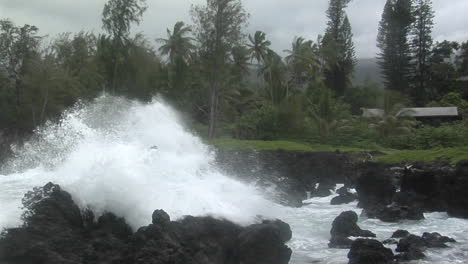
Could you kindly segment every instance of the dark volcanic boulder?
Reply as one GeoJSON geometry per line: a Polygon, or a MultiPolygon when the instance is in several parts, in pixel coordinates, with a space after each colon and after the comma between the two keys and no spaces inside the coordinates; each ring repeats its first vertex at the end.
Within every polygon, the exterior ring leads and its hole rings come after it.
{"type": "Polygon", "coordinates": [[[442,235],[436,232],[432,233],[424,232],[426,233],[423,233],[422,237],[426,242],[428,247],[431,248],[444,248],[449,247],[445,244],[448,243],[455,243],[456,241],[452,238],[446,236],[442,236],[442,235]]]}
{"type": "Polygon", "coordinates": [[[397,222],[403,220],[421,220],[425,219],[424,215],[422,210],[418,208],[405,206],[391,205],[392,206],[387,206],[383,208],[382,209],[377,215],[376,217],[382,221],[387,222],[397,222]]]}
{"type": "Polygon", "coordinates": [[[357,224],[358,219],[358,215],[353,211],[347,211],[342,213],[334,219],[330,233],[331,237],[329,247],[334,248],[349,248],[352,241],[347,237],[376,237],[376,235],[370,231],[366,230],[362,230],[357,224]]]}
{"type": "Polygon", "coordinates": [[[25,222],[23,227],[6,230],[0,237],[0,263],[18,264],[149,264],[285,264],[289,262],[291,251],[285,244],[293,236],[289,225],[279,220],[269,221],[246,227],[242,227],[226,220],[221,220],[210,217],[194,217],[188,216],[178,221],[171,221],[169,215],[162,210],[155,210],[152,216],[153,224],[139,228],[135,234],[125,220],[110,213],[105,213],[96,220],[94,214],[89,210],[81,212],[67,192],[61,190],[60,186],[50,183],[27,194],[23,202],[28,212],[24,216],[25,222]]]}
{"type": "Polygon", "coordinates": [[[396,249],[397,252],[403,252],[396,257],[400,260],[408,261],[421,259],[425,257],[423,251],[428,248],[444,248],[449,247],[444,243],[455,242],[455,240],[449,237],[443,236],[438,233],[424,233],[422,237],[417,236],[412,234],[400,239],[396,249]]]}
{"type": "Polygon", "coordinates": [[[394,256],[392,250],[383,246],[379,241],[370,239],[357,239],[352,243],[351,248],[348,254],[349,264],[387,264],[394,263],[394,256]]]}
{"type": "Polygon", "coordinates": [[[410,235],[406,237],[401,239],[400,240],[396,249],[397,252],[403,252],[396,257],[400,260],[407,261],[416,260],[420,259],[425,258],[423,251],[427,248],[427,244],[425,239],[421,237],[414,235],[410,235]]]}
{"type": "Polygon", "coordinates": [[[384,206],[392,203],[393,196],[396,192],[396,188],[394,184],[393,174],[391,172],[385,165],[377,163],[365,163],[360,170],[361,174],[356,183],[356,188],[359,199],[359,206],[365,209],[384,206]]]}
{"type": "Polygon", "coordinates": [[[357,200],[357,195],[350,192],[349,192],[348,188],[344,187],[343,187],[336,191],[340,195],[335,197],[331,200],[331,205],[336,205],[347,204],[356,200],[357,200]]]}
{"type": "Polygon", "coordinates": [[[270,222],[257,225],[253,225],[245,229],[239,236],[239,256],[241,263],[250,264],[288,264],[292,253],[291,249],[283,244],[291,238],[291,231],[288,225],[286,229],[283,222],[270,222]]]}
{"type": "Polygon", "coordinates": [[[393,233],[391,238],[403,238],[408,236],[411,234],[406,230],[398,230],[393,233]]]}
{"type": "Polygon", "coordinates": [[[447,211],[450,216],[464,218],[468,218],[468,195],[466,195],[468,188],[468,160],[466,161],[462,161],[457,165],[456,172],[445,180],[444,190],[445,190],[443,197],[447,204],[447,211]]]}

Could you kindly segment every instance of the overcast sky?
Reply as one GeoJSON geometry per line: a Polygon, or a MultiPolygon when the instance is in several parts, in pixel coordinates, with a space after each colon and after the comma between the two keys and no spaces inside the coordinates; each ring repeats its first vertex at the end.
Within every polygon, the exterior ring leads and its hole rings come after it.
{"type": "MultiPolygon", "coordinates": [[[[249,33],[259,30],[266,32],[273,44],[273,48],[278,52],[289,49],[293,38],[298,35],[306,38],[316,40],[318,34],[322,34],[325,28],[326,20],[325,13],[329,0],[243,0],[244,6],[251,16],[248,29],[249,33]]],[[[101,12],[106,0],[0,0],[0,18],[11,18],[16,24],[33,24],[40,28],[41,34],[53,36],[62,32],[92,31],[96,33],[101,32],[101,12]]],[[[348,9],[348,13],[353,29],[357,56],[361,58],[374,57],[377,51],[375,45],[378,23],[386,0],[353,0],[348,9]]],[[[150,38],[165,37],[166,28],[170,28],[178,21],[191,22],[189,11],[191,4],[204,3],[204,0],[147,0],[149,8],[144,17],[144,21],[137,30],[143,32],[150,38]]],[[[449,40],[464,41],[468,40],[468,17],[466,13],[468,9],[468,0],[433,0],[436,13],[434,35],[435,40],[449,40]]]]}

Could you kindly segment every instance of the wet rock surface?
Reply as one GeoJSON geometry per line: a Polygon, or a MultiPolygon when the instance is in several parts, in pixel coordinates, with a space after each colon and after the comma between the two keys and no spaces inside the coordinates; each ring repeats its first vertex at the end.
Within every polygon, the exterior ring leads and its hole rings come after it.
{"type": "Polygon", "coordinates": [[[363,210],[364,215],[370,218],[376,218],[386,222],[397,222],[403,220],[424,220],[424,212],[446,211],[450,216],[464,218],[468,218],[468,197],[465,193],[468,188],[468,161],[463,161],[455,166],[444,163],[418,163],[401,168],[390,168],[383,164],[365,162],[358,170],[359,175],[355,181],[356,189],[358,193],[359,205],[363,210]]]}
{"type": "Polygon", "coordinates": [[[331,237],[329,245],[330,248],[350,248],[353,241],[348,237],[376,237],[376,235],[370,231],[366,230],[362,230],[357,224],[358,219],[358,215],[353,211],[347,211],[343,212],[333,221],[331,231],[330,230],[331,237]]]}
{"type": "Polygon", "coordinates": [[[336,184],[350,184],[357,175],[357,170],[354,169],[356,164],[361,162],[364,156],[368,158],[366,153],[316,152],[286,151],[281,150],[271,151],[255,151],[251,150],[225,151],[219,150],[217,157],[217,164],[231,175],[235,175],[244,181],[253,182],[260,186],[269,187],[273,186],[280,197],[279,202],[286,205],[293,206],[302,206],[301,201],[306,199],[306,192],[310,192],[313,197],[322,197],[330,195],[336,184]]]}
{"type": "Polygon", "coordinates": [[[340,195],[335,197],[331,200],[331,205],[336,205],[347,204],[352,202],[358,199],[357,195],[353,193],[349,192],[349,189],[345,187],[343,187],[339,189],[338,188],[337,193],[340,195]]]}
{"type": "Polygon", "coordinates": [[[446,248],[449,246],[445,243],[453,243],[457,242],[453,239],[442,235],[438,233],[425,233],[421,236],[417,236],[412,234],[407,235],[400,240],[397,245],[396,251],[401,253],[397,257],[397,259],[403,261],[407,261],[423,259],[426,255],[422,252],[428,248],[446,248]]]}
{"type": "Polygon", "coordinates": [[[267,221],[246,227],[242,227],[226,220],[221,220],[210,217],[194,217],[188,216],[178,221],[171,221],[169,215],[160,209],[153,213],[153,224],[140,228],[134,233],[125,220],[107,212],[98,218],[89,210],[82,212],[73,201],[71,195],[61,189],[60,186],[50,183],[45,186],[28,193],[23,200],[27,212],[24,216],[24,226],[6,230],[0,238],[0,263],[11,264],[82,264],[105,263],[131,264],[149,264],[153,263],[164,264],[224,264],[285,264],[289,262],[291,251],[285,244],[292,236],[289,225],[279,220],[267,221]]]}
{"type": "Polygon", "coordinates": [[[391,249],[384,247],[379,241],[371,239],[357,239],[352,243],[350,251],[348,254],[349,264],[387,264],[394,263],[394,255],[391,249]]]}

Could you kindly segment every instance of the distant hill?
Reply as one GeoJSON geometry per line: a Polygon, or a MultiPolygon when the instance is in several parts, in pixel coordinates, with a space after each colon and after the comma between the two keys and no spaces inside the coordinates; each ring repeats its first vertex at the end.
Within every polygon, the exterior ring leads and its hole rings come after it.
{"type": "MultiPolygon", "coordinates": [[[[378,84],[379,85],[383,85],[383,80],[380,73],[380,70],[377,64],[377,59],[373,58],[366,58],[364,59],[357,59],[353,81],[353,85],[360,85],[368,83],[378,84]]],[[[258,74],[258,66],[251,66],[249,71],[249,75],[247,76],[247,80],[254,83],[262,83],[261,78],[258,74]]]]}
{"type": "Polygon", "coordinates": [[[354,75],[353,82],[354,85],[361,85],[367,83],[383,84],[383,80],[380,73],[380,70],[377,63],[377,59],[375,58],[366,58],[364,59],[357,59],[357,62],[354,75]]]}

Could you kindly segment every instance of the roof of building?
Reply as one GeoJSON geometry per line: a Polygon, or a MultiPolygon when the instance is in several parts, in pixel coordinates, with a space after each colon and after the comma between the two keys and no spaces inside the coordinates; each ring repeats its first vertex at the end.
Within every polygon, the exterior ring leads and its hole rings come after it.
{"type": "MultiPolygon", "coordinates": [[[[424,108],[404,108],[397,113],[398,116],[402,116],[423,117],[452,117],[459,116],[458,107],[426,107],[424,108]]],[[[383,109],[362,109],[363,113],[362,117],[380,117],[384,116],[385,112],[383,109]]]]}
{"type": "Polygon", "coordinates": [[[383,109],[372,109],[362,108],[363,114],[362,116],[367,118],[376,117],[380,117],[384,116],[385,112],[383,109]]]}

